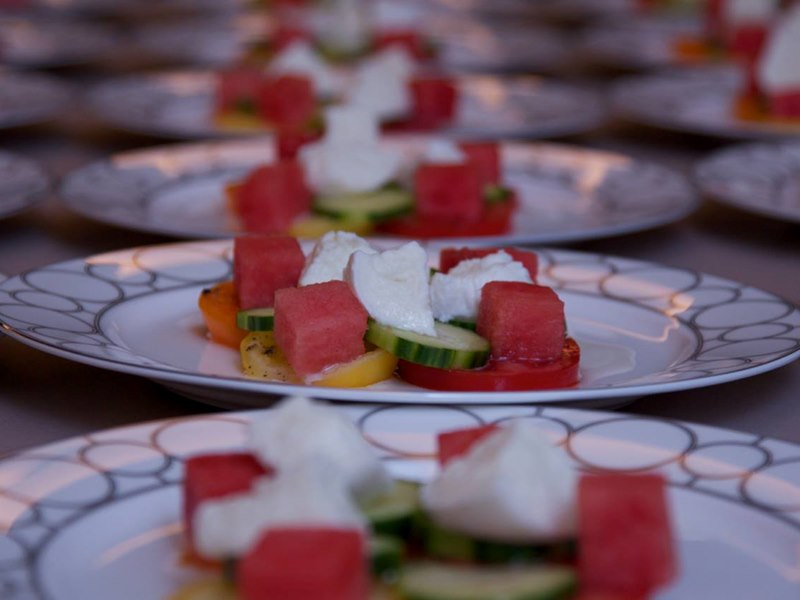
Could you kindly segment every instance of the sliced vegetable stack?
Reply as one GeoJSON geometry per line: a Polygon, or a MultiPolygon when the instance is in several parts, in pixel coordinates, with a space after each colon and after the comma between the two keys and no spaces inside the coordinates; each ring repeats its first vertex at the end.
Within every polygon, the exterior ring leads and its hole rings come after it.
{"type": "Polygon", "coordinates": [[[432,273],[426,252],[416,241],[380,252],[354,233],[338,231],[325,234],[306,257],[296,239],[280,235],[241,236],[234,241],[234,280],[203,291],[198,302],[213,340],[239,350],[245,375],[276,381],[340,387],[368,386],[396,375],[420,387],[454,391],[527,390],[572,386],[579,380],[580,348],[566,333],[564,304],[553,290],[536,284],[537,257],[533,252],[513,248],[499,249],[446,248],[441,251],[439,269],[432,273]]]}
{"type": "Polygon", "coordinates": [[[285,233],[314,238],[330,230],[349,230],[363,235],[375,232],[417,238],[501,235],[509,230],[516,203],[515,191],[503,185],[500,146],[489,142],[453,142],[433,139],[425,151],[416,156],[405,156],[381,143],[377,118],[365,108],[357,105],[326,109],[324,134],[291,127],[281,129],[276,138],[276,163],[256,168],[242,181],[228,186],[229,204],[247,232],[285,233]]]}
{"type": "Polygon", "coordinates": [[[576,474],[564,455],[538,429],[523,420],[439,434],[439,473],[427,484],[393,479],[351,421],[332,407],[303,398],[289,398],[251,426],[249,453],[196,456],[188,460],[183,486],[189,552],[218,567],[216,578],[184,587],[172,599],[235,598],[242,600],[421,600],[560,600],[598,598],[613,600],[644,599],[670,582],[675,574],[675,558],[663,481],[659,475],[576,474]]]}

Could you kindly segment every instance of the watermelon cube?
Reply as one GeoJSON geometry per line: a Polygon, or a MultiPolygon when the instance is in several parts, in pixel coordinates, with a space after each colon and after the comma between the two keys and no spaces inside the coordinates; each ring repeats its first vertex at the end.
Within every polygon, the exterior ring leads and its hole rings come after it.
{"type": "Polygon", "coordinates": [[[481,258],[498,251],[502,250],[509,254],[514,260],[523,264],[534,282],[536,281],[538,269],[538,258],[535,252],[518,249],[513,247],[495,248],[483,248],[450,247],[441,249],[439,258],[440,270],[445,274],[459,263],[464,260],[476,258],[481,258]]]}
{"type": "Polygon", "coordinates": [[[279,52],[283,50],[293,43],[297,42],[308,41],[312,38],[309,31],[299,27],[291,26],[284,24],[279,24],[277,28],[270,38],[270,46],[275,52],[279,52]]]}
{"type": "Polygon", "coordinates": [[[304,172],[300,164],[294,161],[281,161],[276,163],[260,167],[251,172],[236,191],[236,208],[244,229],[249,232],[258,233],[281,233],[287,231],[296,218],[310,209],[312,196],[305,182],[304,172]]]}
{"type": "Polygon", "coordinates": [[[360,531],[353,529],[321,528],[273,528],[267,531],[240,561],[237,573],[238,590],[244,600],[367,600],[369,596],[369,580],[364,539],[360,531]]]}
{"type": "Polygon", "coordinates": [[[481,190],[489,186],[500,184],[501,180],[500,153],[500,149],[498,144],[494,142],[462,142],[460,145],[461,150],[465,153],[468,162],[472,164],[477,170],[479,183],[481,190]]]}
{"type": "Polygon", "coordinates": [[[203,502],[249,491],[256,478],[273,474],[273,470],[263,465],[251,453],[232,453],[228,454],[210,454],[191,457],[186,461],[183,485],[183,523],[188,541],[192,545],[193,535],[193,517],[198,506],[203,502]]]}
{"type": "Polygon", "coordinates": [[[373,45],[376,51],[379,51],[387,48],[398,47],[406,51],[414,60],[423,61],[430,57],[430,53],[423,39],[417,31],[406,29],[383,29],[375,34],[373,41],[373,45]]]}
{"type": "Polygon", "coordinates": [[[259,88],[257,99],[258,114],[266,121],[275,126],[302,126],[312,119],[316,111],[317,107],[312,81],[307,77],[292,75],[283,75],[279,77],[266,79],[259,88]]]}
{"type": "Polygon", "coordinates": [[[465,429],[442,432],[437,435],[438,459],[439,465],[443,467],[452,460],[468,453],[472,445],[498,430],[500,428],[495,424],[482,425],[484,426],[465,429]]]}
{"type": "Polygon", "coordinates": [[[545,362],[561,359],[565,338],[564,304],[551,288],[527,283],[492,281],[482,287],[477,322],[477,332],[490,341],[492,357],[496,358],[545,362]]]}
{"type": "Polygon", "coordinates": [[[240,309],[246,309],[273,306],[276,290],[296,286],[305,263],[305,257],[299,244],[294,237],[280,235],[249,235],[237,237],[234,242],[234,281],[239,299],[240,309]]]}
{"type": "Polygon", "coordinates": [[[364,337],[367,327],[368,314],[347,283],[339,280],[299,287],[278,290],[275,295],[275,315],[274,332],[276,341],[286,356],[289,363],[298,375],[305,376],[317,373],[329,366],[353,360],[365,352],[364,337]]]}
{"type": "Polygon", "coordinates": [[[265,77],[260,70],[248,67],[235,67],[217,73],[216,78],[215,110],[217,114],[236,110],[256,113],[256,99],[265,77]]]}
{"type": "Polygon", "coordinates": [[[295,160],[301,147],[307,144],[317,140],[322,136],[322,132],[317,129],[309,127],[297,128],[299,127],[282,127],[277,130],[275,137],[277,154],[280,160],[295,160]]]}
{"type": "Polygon", "coordinates": [[[414,186],[415,192],[416,212],[420,217],[443,218],[466,221],[478,221],[483,213],[483,204],[482,191],[479,186],[476,169],[468,164],[422,164],[416,169],[414,186]]]}
{"type": "Polygon", "coordinates": [[[770,113],[777,118],[794,119],[800,119],[800,90],[796,90],[792,92],[786,92],[779,94],[775,94],[768,97],[770,109],[770,113]]]}
{"type": "Polygon", "coordinates": [[[418,128],[435,128],[452,121],[455,115],[458,93],[457,89],[451,79],[441,78],[413,78],[409,84],[412,102],[412,121],[418,128]]]}
{"type": "Polygon", "coordinates": [[[672,580],[676,573],[677,567],[663,477],[653,474],[632,475],[612,474],[585,475],[580,479],[578,492],[579,550],[578,562],[581,585],[588,591],[616,593],[626,597],[648,597],[658,588],[672,580]]]}

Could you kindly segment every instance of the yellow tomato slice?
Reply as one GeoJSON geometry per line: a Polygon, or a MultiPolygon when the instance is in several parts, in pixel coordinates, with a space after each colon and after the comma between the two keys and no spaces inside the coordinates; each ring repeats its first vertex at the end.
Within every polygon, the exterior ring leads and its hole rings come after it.
{"type": "Polygon", "coordinates": [[[247,376],[263,379],[288,383],[300,383],[299,379],[289,364],[284,354],[276,343],[272,332],[251,332],[245,336],[240,345],[240,353],[243,371],[247,376]]]}
{"type": "Polygon", "coordinates": [[[364,387],[390,378],[393,374],[397,364],[397,357],[382,349],[378,348],[370,351],[347,363],[342,364],[325,371],[321,377],[312,379],[309,383],[319,386],[348,388],[346,387],[364,387]]]}

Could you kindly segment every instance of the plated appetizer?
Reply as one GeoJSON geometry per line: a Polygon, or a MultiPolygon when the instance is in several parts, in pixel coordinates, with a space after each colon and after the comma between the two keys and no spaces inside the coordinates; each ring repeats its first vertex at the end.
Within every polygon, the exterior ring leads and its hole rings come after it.
{"type": "Polygon", "coordinates": [[[419,387],[452,391],[505,391],[562,388],[578,383],[580,348],[567,334],[563,303],[551,288],[536,285],[537,257],[533,252],[510,248],[498,249],[443,248],[437,267],[431,270],[427,254],[416,241],[381,252],[353,233],[337,231],[324,235],[306,257],[296,238],[276,235],[242,236],[234,242],[234,279],[203,291],[198,303],[212,340],[239,350],[244,374],[273,381],[337,387],[363,387],[397,376],[419,387]]]}
{"type": "Polygon", "coordinates": [[[421,155],[406,154],[380,145],[377,119],[372,112],[356,105],[327,108],[324,134],[319,137],[291,132],[279,132],[276,139],[278,161],[255,169],[242,181],[228,187],[229,206],[238,217],[245,231],[263,233],[287,233],[301,237],[318,237],[330,230],[346,230],[365,235],[378,233],[417,238],[461,237],[503,235],[509,231],[516,204],[516,193],[502,183],[499,144],[487,142],[454,142],[433,139],[421,155]]]}
{"type": "Polygon", "coordinates": [[[350,420],[333,408],[304,398],[289,398],[251,426],[249,447],[242,452],[193,456],[186,463],[183,487],[183,518],[188,557],[217,573],[178,590],[172,600],[226,599],[429,600],[625,599],[646,598],[672,580],[677,568],[663,478],[658,475],[576,474],[565,458],[535,426],[520,421],[438,434],[438,474],[425,484],[394,479],[350,420]]]}

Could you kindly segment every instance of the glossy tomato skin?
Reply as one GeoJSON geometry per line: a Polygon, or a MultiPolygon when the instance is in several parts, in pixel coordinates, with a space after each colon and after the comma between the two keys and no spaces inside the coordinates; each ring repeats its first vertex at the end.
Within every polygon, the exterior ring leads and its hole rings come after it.
{"type": "Polygon", "coordinates": [[[440,369],[416,364],[401,360],[398,364],[398,372],[401,378],[412,384],[429,389],[464,392],[471,391],[520,391],[567,388],[576,385],[579,380],[580,347],[573,339],[567,338],[560,360],[548,363],[491,359],[486,366],[476,369],[440,369]]]}

